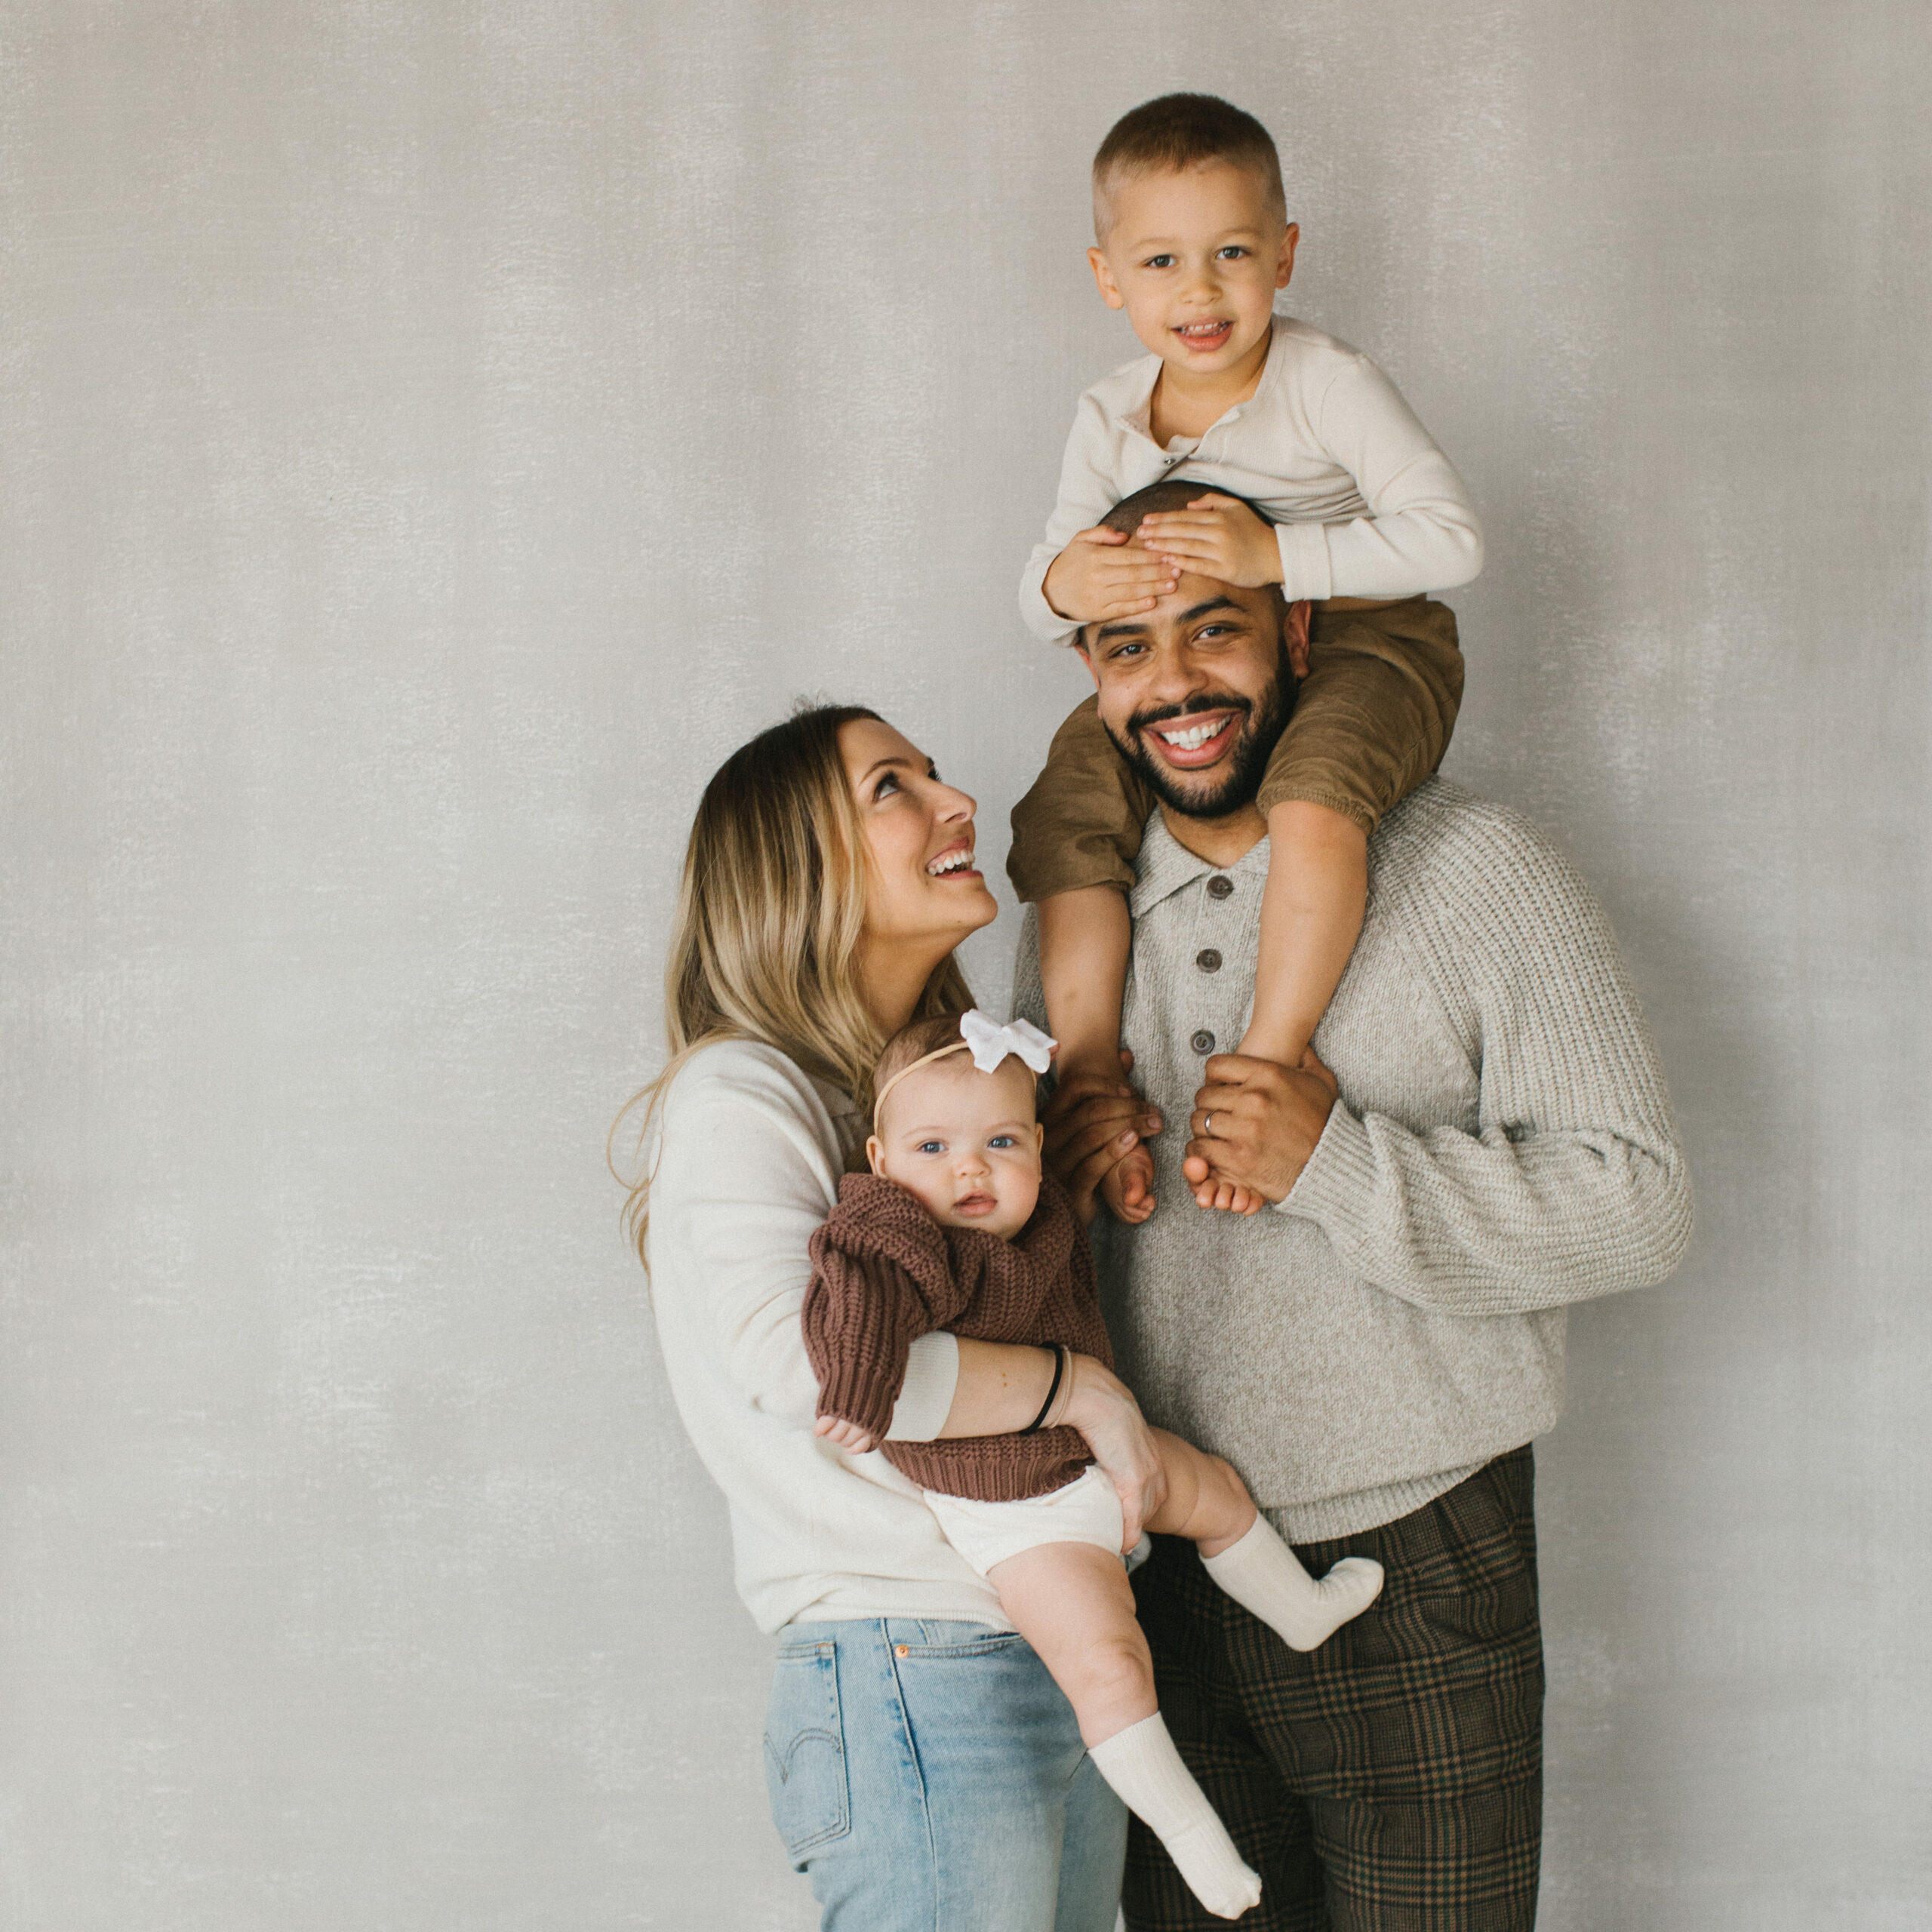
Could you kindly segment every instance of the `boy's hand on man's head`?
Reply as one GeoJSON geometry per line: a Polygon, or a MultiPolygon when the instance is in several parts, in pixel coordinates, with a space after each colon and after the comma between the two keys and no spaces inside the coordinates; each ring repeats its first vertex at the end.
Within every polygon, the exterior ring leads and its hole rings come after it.
{"type": "Polygon", "coordinates": [[[1078,532],[1050,565],[1041,586],[1048,602],[1059,616],[1080,623],[1112,621],[1152,610],[1160,598],[1171,593],[1178,580],[1175,568],[1130,540],[1125,534],[1103,525],[1078,532]]]}
{"type": "Polygon", "coordinates": [[[1142,520],[1137,534],[1137,543],[1172,562],[1176,570],[1186,570],[1243,588],[1257,588],[1282,581],[1281,555],[1274,528],[1244,503],[1224,495],[1211,494],[1194,500],[1183,510],[1150,513],[1142,520]]]}

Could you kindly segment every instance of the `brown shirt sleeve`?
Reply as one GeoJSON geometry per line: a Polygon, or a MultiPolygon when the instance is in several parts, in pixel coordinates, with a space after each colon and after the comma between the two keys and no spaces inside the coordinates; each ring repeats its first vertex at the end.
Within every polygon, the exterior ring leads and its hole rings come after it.
{"type": "Polygon", "coordinates": [[[840,1204],[808,1244],[814,1270],[801,1314],[808,1358],[821,1386],[817,1414],[850,1421],[883,1438],[904,1380],[911,1343],[949,1324],[959,1313],[960,1294],[942,1232],[915,1199],[888,1181],[866,1174],[841,1180],[840,1204]]]}
{"type": "Polygon", "coordinates": [[[1013,837],[1008,860],[1008,874],[1022,902],[1030,903],[1086,885],[1111,884],[1131,892],[1135,881],[1134,864],[1146,821],[1153,807],[1152,795],[1120,757],[1098,718],[1097,701],[1089,697],[1071,714],[1055,733],[1044,770],[1011,813],[1013,837]]]}
{"type": "Polygon", "coordinates": [[[851,1254],[821,1247],[817,1235],[813,1243],[815,1269],[801,1313],[807,1352],[821,1388],[816,1414],[849,1421],[883,1438],[904,1380],[911,1343],[935,1327],[917,1284],[903,1268],[880,1256],[851,1254]]]}

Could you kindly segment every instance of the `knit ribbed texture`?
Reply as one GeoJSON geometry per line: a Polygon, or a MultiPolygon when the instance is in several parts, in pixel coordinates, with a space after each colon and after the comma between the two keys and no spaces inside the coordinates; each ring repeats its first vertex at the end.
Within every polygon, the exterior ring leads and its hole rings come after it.
{"type": "Polygon", "coordinates": [[[1196,1897],[1213,1915],[1225,1918],[1237,1918],[1258,1903],[1263,1890],[1260,1878],[1245,1863],[1218,1815],[1180,1757],[1158,1712],[1090,1747],[1088,1755],[1116,1794],[1158,1837],[1196,1897]]]}
{"type": "MultiPolygon", "coordinates": [[[[1239,1042],[1251,1001],[1268,841],[1220,869],[1186,851],[1154,815],[1141,854],[1123,1041],[1135,1052],[1135,1078],[1170,1124],[1153,1143],[1158,1211],[1138,1229],[1097,1223],[1094,1243],[1120,1369],[1152,1420],[1232,1461],[1275,1526],[1295,1543],[1350,1534],[1405,1514],[1474,1466],[1549,1429],[1563,1403],[1565,1304],[1660,1280],[1675,1266],[1690,1229],[1690,1188],[1663,1078],[1607,921],[1575,871],[1535,828],[1510,811],[1431,779],[1389,814],[1370,844],[1371,894],[1362,936],[1313,1044],[1340,1083],[1340,1100],[1297,1184],[1275,1211],[1247,1218],[1196,1209],[1180,1169],[1205,1057],[1239,1042]]],[[[1016,973],[1016,1010],[1038,1018],[1041,1005],[1030,929],[1016,973]]]]}
{"type": "MultiPolygon", "coordinates": [[[[868,1174],[843,1177],[838,1206],[809,1244],[814,1273],[801,1313],[806,1348],[821,1389],[817,1413],[855,1422],[883,1438],[915,1338],[942,1328],[958,1337],[1003,1343],[1062,1344],[1111,1365],[1112,1353],[1099,1309],[1088,1243],[1062,1187],[1047,1175],[1033,1217],[1012,1241],[977,1230],[941,1227],[914,1197],[884,1178],[868,1174]]],[[[922,1488],[983,1501],[1008,1501],[1047,1494],[1072,1481],[1093,1460],[1078,1432],[1061,1426],[1033,1433],[922,1442],[881,1441],[888,1460],[922,1488]]]]}

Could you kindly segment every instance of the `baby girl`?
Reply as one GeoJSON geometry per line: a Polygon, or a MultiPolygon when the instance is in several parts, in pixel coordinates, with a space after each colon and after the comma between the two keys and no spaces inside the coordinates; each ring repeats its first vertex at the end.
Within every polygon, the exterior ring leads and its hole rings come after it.
{"type": "MultiPolygon", "coordinates": [[[[1157,1708],[1152,1663],[1121,1558],[1123,1515],[1117,1494],[1074,1430],[1056,1426],[1072,1352],[1112,1363],[1086,1237],[1067,1194],[1043,1168],[1034,1075],[1045,1070],[1054,1043],[1023,1021],[1004,1027],[971,1012],[913,1023],[890,1041],[877,1069],[869,1174],[844,1179],[838,1208],[811,1242],[814,1274],[802,1311],[806,1345],[821,1387],[817,1433],[854,1454],[880,1447],[895,1467],[920,1485],[949,1542],[995,1589],[1010,1623],[1033,1647],[1071,1703],[1094,1762],[1127,1804],[1160,1837],[1183,1876],[1211,1912],[1232,1919],[1258,1902],[1261,1886],[1177,1752],[1157,1708]],[[1039,1344],[1056,1355],[1052,1389],[1030,1426],[1014,1435],[920,1442],[883,1441],[913,1339],[938,1329],[990,1342],[1039,1344]]],[[[1312,1650],[1373,1601],[1383,1573],[1372,1559],[1347,1557],[1317,1583],[1260,1515],[1231,1466],[1164,1431],[1154,1430],[1168,1494],[1149,1529],[1193,1540],[1216,1583],[1298,1650],[1312,1650]]]]}

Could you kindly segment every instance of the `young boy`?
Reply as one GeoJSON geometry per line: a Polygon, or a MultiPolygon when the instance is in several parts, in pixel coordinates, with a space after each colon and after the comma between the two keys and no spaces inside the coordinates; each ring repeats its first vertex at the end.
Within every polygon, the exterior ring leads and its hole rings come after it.
{"type": "MultiPolygon", "coordinates": [[[[1239,1052],[1292,1066],[1300,1063],[1359,936],[1366,903],[1366,841],[1381,816],[1440,763],[1460,700],[1463,672],[1453,614],[1422,593],[1469,582],[1481,566],[1481,532],[1463,483],[1380,371],[1358,351],[1272,309],[1291,275],[1299,229],[1287,221],[1276,149],[1258,121],[1214,97],[1174,94],[1133,109],[1106,137],[1093,165],[1096,245],[1088,258],[1103,300],[1123,309],[1149,355],[1118,370],[1082,395],[1065,453],[1058,502],[1021,585],[1021,608],[1036,634],[1054,641],[1151,610],[1190,571],[1247,587],[1278,583],[1287,601],[1312,601],[1311,667],[1258,792],[1272,841],[1253,1013],[1239,1052]],[[1182,509],[1146,518],[1134,540],[1100,525],[1113,503],[1165,478],[1201,481],[1204,492],[1182,509]]],[[[1125,894],[1153,797],[1113,747],[1089,700],[1060,727],[1042,775],[1015,811],[1009,870],[1021,899],[1038,903],[1041,977],[1065,1093],[1118,1078],[1118,1039],[1129,935],[1125,894]]],[[[1109,1179],[1108,1204],[1129,1221],[1151,1213],[1151,1160],[1138,1148],[1109,1179]]],[[[1175,713],[1168,743],[1192,752],[1193,737],[1239,728],[1239,715],[1212,716],[1198,699],[1175,713]]],[[[1195,1195],[1200,1204],[1254,1212],[1260,1200],[1211,1171],[1195,1195]]]]}
{"type": "MultiPolygon", "coordinates": [[[[1085,1235],[1063,1190],[1042,1169],[1034,1080],[1053,1044],[1023,1021],[1007,1028],[974,1013],[915,1022],[890,1041],[878,1069],[869,1174],[844,1178],[838,1208],[810,1244],[814,1273],[801,1315],[808,1355],[821,1384],[817,1434],[857,1454],[884,1438],[913,1339],[939,1328],[985,1340],[1038,1344],[1055,1351],[1057,1370],[1043,1408],[1029,1429],[1008,1436],[883,1444],[888,1459],[921,1487],[947,1540],[998,1591],[1003,1611],[1068,1696],[1097,1767],[1166,1845],[1180,1872],[1209,1911],[1232,1919],[1255,1905],[1261,1887],[1176,1751],[1157,1708],[1149,1654],[1121,1558],[1124,1521],[1118,1497],[1076,1432],[1055,1425],[1070,1350],[1112,1364],[1085,1235]]],[[[1313,1649],[1374,1598],[1383,1573],[1371,1558],[1347,1557],[1317,1583],[1258,1512],[1232,1468],[1165,1432],[1155,1431],[1168,1492],[1149,1529],[1195,1540],[1214,1581],[1297,1649],[1313,1649]]]]}

